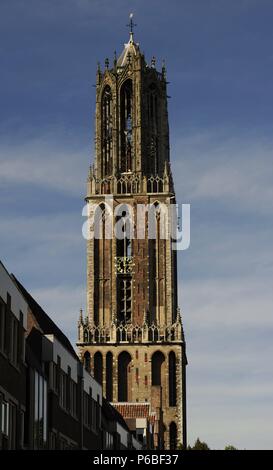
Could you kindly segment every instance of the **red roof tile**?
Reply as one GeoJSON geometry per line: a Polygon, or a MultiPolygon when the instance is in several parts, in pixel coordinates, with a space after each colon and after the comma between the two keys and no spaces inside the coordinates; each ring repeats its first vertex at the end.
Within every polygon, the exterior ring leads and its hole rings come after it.
{"type": "Polygon", "coordinates": [[[150,407],[149,403],[145,404],[133,403],[112,403],[112,404],[116,409],[123,417],[124,418],[148,418],[150,414],[150,407]]]}

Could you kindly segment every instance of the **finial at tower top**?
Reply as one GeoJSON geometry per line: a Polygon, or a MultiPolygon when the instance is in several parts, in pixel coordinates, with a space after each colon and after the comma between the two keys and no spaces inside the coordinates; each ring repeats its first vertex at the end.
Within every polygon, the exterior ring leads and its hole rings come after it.
{"type": "Polygon", "coordinates": [[[131,28],[130,29],[130,42],[133,43],[133,33],[134,35],[133,31],[135,26],[136,26],[138,25],[133,22],[133,13],[130,13],[129,17],[130,21],[127,25],[127,27],[131,28]]]}

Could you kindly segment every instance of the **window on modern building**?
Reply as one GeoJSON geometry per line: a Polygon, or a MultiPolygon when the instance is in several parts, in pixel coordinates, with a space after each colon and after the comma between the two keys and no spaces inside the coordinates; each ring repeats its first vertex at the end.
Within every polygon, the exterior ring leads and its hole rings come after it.
{"type": "Polygon", "coordinates": [[[72,367],[68,366],[67,371],[67,378],[66,383],[67,393],[66,408],[68,412],[71,412],[71,389],[70,385],[71,379],[71,368],[72,367]]]}
{"type": "Polygon", "coordinates": [[[23,448],[24,448],[25,444],[25,414],[23,410],[21,410],[20,413],[20,447],[23,448]]]}
{"type": "Polygon", "coordinates": [[[105,443],[106,449],[113,449],[113,435],[110,433],[106,431],[105,436],[105,443]]]}
{"type": "Polygon", "coordinates": [[[56,374],[56,390],[59,395],[60,392],[60,381],[61,365],[61,359],[59,355],[57,355],[57,359],[56,374]]]}
{"type": "Polygon", "coordinates": [[[4,435],[8,436],[9,434],[9,404],[7,401],[3,400],[2,402],[1,411],[1,431],[4,435]]]}
{"type": "Polygon", "coordinates": [[[72,380],[70,380],[70,412],[73,417],[77,418],[77,384],[72,380]]]}
{"type": "Polygon", "coordinates": [[[5,309],[5,304],[0,299],[0,351],[3,352],[4,352],[5,348],[5,309]]]}
{"type": "Polygon", "coordinates": [[[96,408],[96,417],[97,429],[99,429],[101,425],[101,414],[100,399],[99,395],[97,395],[96,408]]]}
{"type": "Polygon", "coordinates": [[[59,402],[61,407],[65,409],[67,408],[67,377],[65,373],[61,372],[60,373],[60,379],[59,398],[59,402]]]}
{"type": "Polygon", "coordinates": [[[4,394],[0,393],[0,432],[1,434],[2,426],[2,403],[4,399],[3,395],[4,394]]]}
{"type": "Polygon", "coordinates": [[[12,363],[16,366],[18,365],[18,345],[19,341],[18,330],[18,321],[14,316],[11,320],[10,339],[10,358],[12,363]]]}
{"type": "Polygon", "coordinates": [[[5,311],[5,327],[4,344],[4,351],[7,356],[9,356],[10,352],[10,344],[11,336],[10,338],[11,324],[11,297],[9,293],[7,293],[7,301],[5,311]]]}
{"type": "Polygon", "coordinates": [[[53,362],[51,362],[49,368],[49,383],[50,387],[54,392],[58,393],[57,380],[57,365],[53,362]]]}
{"type": "Polygon", "coordinates": [[[91,399],[91,416],[92,430],[95,431],[96,431],[97,427],[97,418],[96,403],[94,399],[92,397],[91,399]]]}
{"type": "Polygon", "coordinates": [[[91,411],[90,406],[91,408],[90,399],[90,395],[85,392],[83,394],[83,417],[84,425],[88,428],[90,428],[91,411]]]}
{"type": "Polygon", "coordinates": [[[25,360],[25,342],[24,325],[23,327],[24,321],[24,317],[22,312],[20,311],[19,333],[19,339],[18,337],[19,342],[18,351],[18,362],[20,362],[20,360],[24,362],[25,360]]]}
{"type": "Polygon", "coordinates": [[[44,448],[47,441],[47,383],[43,376],[36,371],[35,372],[35,378],[34,389],[35,387],[34,396],[34,419],[35,423],[34,428],[34,442],[35,448],[44,448]]]}
{"type": "Polygon", "coordinates": [[[67,448],[67,442],[64,438],[60,438],[60,450],[66,450],[67,448]]]}
{"type": "Polygon", "coordinates": [[[15,404],[10,402],[9,407],[9,447],[12,451],[16,449],[16,443],[17,423],[17,408],[15,404]]]}
{"type": "Polygon", "coordinates": [[[57,448],[57,437],[55,432],[51,432],[50,435],[49,446],[51,450],[56,450],[57,448]]]}

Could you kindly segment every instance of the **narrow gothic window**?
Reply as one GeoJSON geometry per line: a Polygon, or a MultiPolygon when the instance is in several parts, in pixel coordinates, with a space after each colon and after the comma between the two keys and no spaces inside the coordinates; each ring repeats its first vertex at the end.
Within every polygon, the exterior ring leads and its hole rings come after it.
{"type": "Polygon", "coordinates": [[[159,288],[158,284],[160,260],[160,207],[157,201],[155,204],[153,204],[149,210],[149,263],[150,285],[149,296],[150,294],[150,308],[152,320],[155,324],[160,323],[158,312],[159,308],[159,288]]]}
{"type": "Polygon", "coordinates": [[[131,383],[131,373],[130,369],[131,357],[129,353],[125,351],[119,355],[118,360],[118,401],[121,402],[125,402],[129,401],[129,397],[131,389],[132,384],[131,383]]]}
{"type": "Polygon", "coordinates": [[[91,361],[90,354],[87,350],[84,355],[84,366],[87,371],[90,372],[91,368],[91,361]]]}
{"type": "Polygon", "coordinates": [[[158,157],[159,159],[158,152],[158,103],[157,90],[155,85],[151,84],[149,88],[148,95],[148,119],[150,136],[149,145],[149,170],[150,174],[156,176],[158,173],[158,157]]]}
{"type": "Polygon", "coordinates": [[[118,320],[122,323],[128,323],[131,321],[132,309],[132,271],[131,266],[132,256],[130,226],[130,221],[128,222],[126,218],[127,211],[123,211],[121,206],[120,211],[121,215],[117,215],[117,221],[119,225],[120,235],[117,241],[117,290],[118,312],[118,320]]]}
{"type": "Polygon", "coordinates": [[[110,211],[107,205],[101,203],[96,209],[94,215],[94,256],[93,260],[94,264],[94,272],[98,274],[94,277],[94,321],[95,325],[104,324],[110,314],[107,311],[107,304],[106,300],[109,296],[111,287],[107,279],[109,275],[111,261],[109,256],[110,244],[109,234],[111,234],[112,220],[110,211]]]}
{"type": "Polygon", "coordinates": [[[171,422],[169,428],[169,432],[170,446],[170,450],[176,450],[177,448],[177,427],[175,423],[173,422],[171,422]]]}
{"type": "Polygon", "coordinates": [[[102,100],[102,175],[106,176],[111,174],[112,166],[112,95],[110,87],[107,85],[104,90],[102,100]]]}
{"type": "Polygon", "coordinates": [[[101,384],[102,384],[103,368],[103,364],[102,355],[100,352],[96,352],[94,356],[94,378],[101,384]]]}
{"type": "Polygon", "coordinates": [[[163,366],[165,359],[165,357],[162,352],[158,351],[153,354],[152,359],[152,385],[162,385],[163,377],[163,366]]]}
{"type": "Polygon", "coordinates": [[[121,172],[131,172],[133,168],[132,167],[132,143],[132,117],[133,113],[132,104],[133,95],[132,90],[132,81],[127,79],[123,85],[122,85],[120,94],[121,112],[120,118],[121,132],[120,141],[121,139],[121,172]]]}
{"type": "Polygon", "coordinates": [[[176,406],[176,359],[175,354],[172,350],[169,355],[169,406],[176,406]]]}

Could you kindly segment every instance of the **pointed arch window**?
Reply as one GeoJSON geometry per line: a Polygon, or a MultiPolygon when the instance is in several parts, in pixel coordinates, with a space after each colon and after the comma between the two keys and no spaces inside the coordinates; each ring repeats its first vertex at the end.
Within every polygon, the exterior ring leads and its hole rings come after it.
{"type": "Polygon", "coordinates": [[[160,351],[157,351],[153,354],[152,359],[152,385],[158,385],[162,386],[163,385],[164,365],[165,358],[164,354],[160,351]]]}
{"type": "Polygon", "coordinates": [[[160,203],[156,202],[149,208],[148,217],[148,221],[149,265],[149,285],[150,307],[150,311],[152,319],[155,323],[160,323],[159,312],[159,283],[160,259],[160,238],[161,230],[160,232],[161,216],[161,208],[160,203]]]}
{"type": "Polygon", "coordinates": [[[112,151],[113,145],[112,138],[113,140],[112,131],[113,108],[112,103],[112,93],[111,89],[108,84],[104,89],[102,97],[102,168],[101,168],[103,177],[104,176],[110,175],[112,170],[112,151]]]}
{"type": "Polygon", "coordinates": [[[120,353],[118,357],[118,402],[126,402],[130,401],[132,385],[131,372],[131,363],[132,359],[130,354],[125,351],[120,353]]]}
{"type": "Polygon", "coordinates": [[[151,84],[149,87],[148,96],[148,117],[150,133],[149,150],[150,157],[149,162],[149,166],[150,166],[149,170],[152,175],[156,176],[158,173],[158,113],[158,95],[157,90],[155,84],[151,84]]]}
{"type": "Polygon", "coordinates": [[[103,380],[103,360],[101,352],[97,351],[94,356],[94,377],[96,381],[100,384],[102,384],[103,380]]]}
{"type": "Polygon", "coordinates": [[[102,203],[96,207],[94,215],[94,249],[93,253],[94,271],[94,321],[95,325],[104,324],[107,306],[105,300],[109,294],[110,286],[106,279],[110,272],[111,260],[108,254],[109,252],[110,243],[112,228],[112,218],[111,211],[108,205],[102,203]]]}
{"type": "Polygon", "coordinates": [[[117,285],[118,319],[120,323],[130,323],[132,316],[132,241],[132,224],[131,226],[132,218],[130,208],[125,204],[119,207],[117,212],[116,223],[117,221],[116,227],[118,231],[116,250],[117,255],[116,260],[117,285]]]}
{"type": "Polygon", "coordinates": [[[120,95],[120,111],[121,139],[121,152],[120,165],[122,173],[127,172],[131,172],[133,169],[133,136],[132,132],[133,126],[133,99],[132,80],[129,79],[125,81],[121,88],[120,95]]]}
{"type": "Polygon", "coordinates": [[[171,422],[169,428],[169,434],[170,446],[170,450],[176,450],[177,448],[177,427],[175,422],[171,422]]]}
{"type": "Polygon", "coordinates": [[[91,357],[89,352],[87,350],[84,354],[84,365],[85,369],[89,372],[91,371],[91,357]]]}
{"type": "Polygon", "coordinates": [[[176,406],[176,386],[177,388],[176,379],[176,358],[175,354],[172,350],[169,354],[169,406],[176,406]]]}

